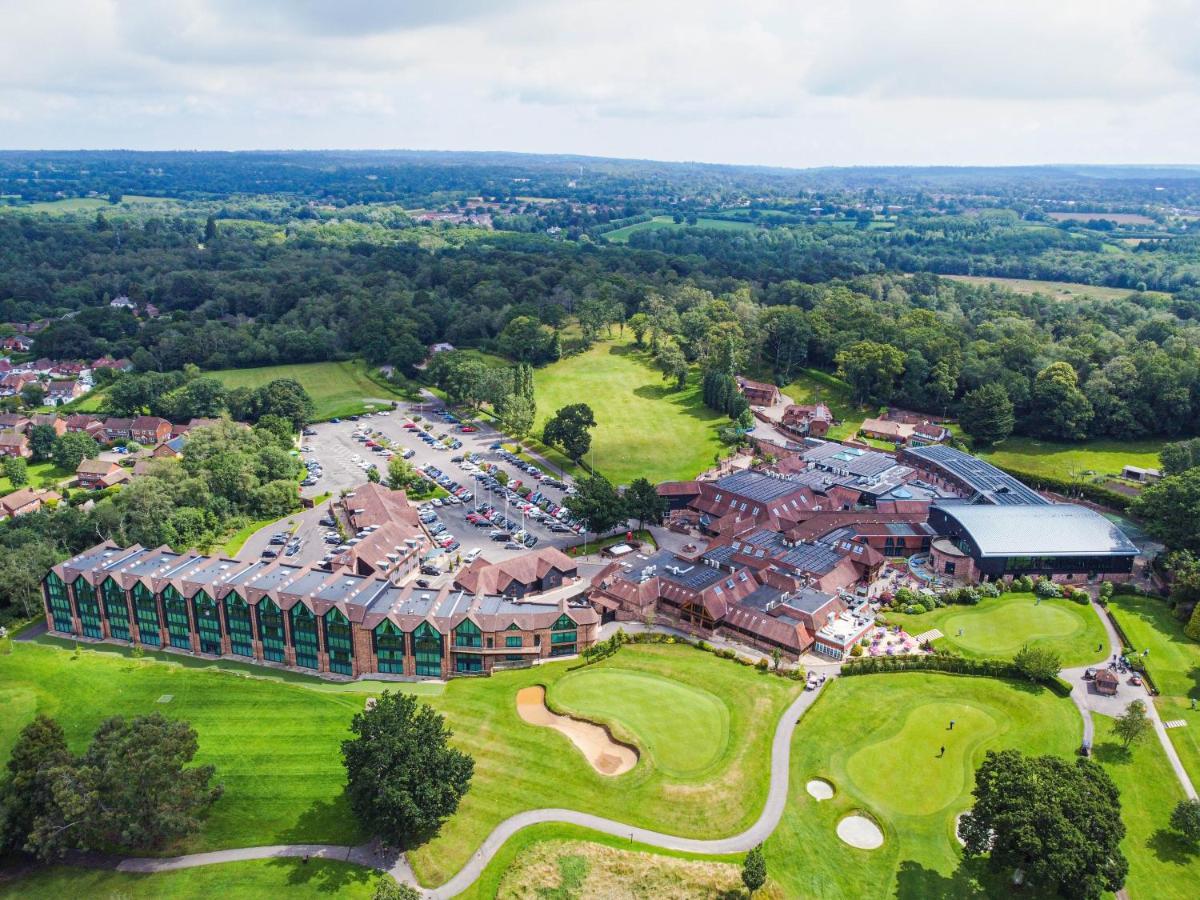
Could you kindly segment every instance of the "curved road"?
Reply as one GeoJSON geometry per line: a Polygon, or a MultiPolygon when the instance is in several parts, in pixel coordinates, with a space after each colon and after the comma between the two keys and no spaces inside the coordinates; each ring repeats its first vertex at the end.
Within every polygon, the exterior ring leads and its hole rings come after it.
{"type": "Polygon", "coordinates": [[[385,871],[398,881],[418,888],[430,900],[449,900],[472,885],[506,841],[523,828],[544,823],[573,824],[665,849],[706,854],[727,854],[747,851],[768,838],[781,820],[788,796],[791,738],[795,726],[821,692],[823,686],[813,691],[804,691],[784,712],[775,731],[771,748],[770,781],[765,805],[757,821],[742,833],[728,837],[708,840],[675,836],[624,824],[615,820],[568,809],[538,809],[519,813],[501,822],[488,836],[462,869],[443,885],[433,889],[422,889],[417,883],[403,854],[388,852],[373,844],[356,847],[315,844],[280,845],[234,849],[167,858],[128,858],[116,864],[117,871],[147,873],[168,871],[226,862],[285,857],[305,857],[337,859],[385,871]]]}

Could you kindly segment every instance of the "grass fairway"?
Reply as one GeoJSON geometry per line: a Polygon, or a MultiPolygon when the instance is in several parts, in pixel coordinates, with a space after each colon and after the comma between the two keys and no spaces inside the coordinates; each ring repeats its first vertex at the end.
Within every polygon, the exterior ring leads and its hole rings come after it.
{"type": "Polygon", "coordinates": [[[850,386],[833,375],[813,369],[806,369],[786,386],[780,389],[782,393],[792,398],[795,403],[803,405],[822,403],[828,406],[838,424],[831,427],[827,436],[833,440],[844,440],[854,436],[865,418],[877,415],[879,410],[853,402],[850,386]]]}
{"type": "Polygon", "coordinates": [[[1095,757],[1106,769],[1119,789],[1126,834],[1120,848],[1130,863],[1126,886],[1130,897],[1160,900],[1184,900],[1197,895],[1197,875],[1200,870],[1200,853],[1184,844],[1168,827],[1171,811],[1184,794],[1156,736],[1151,734],[1127,751],[1112,732],[1114,719],[1103,715],[1094,715],[1096,730],[1095,757]]]}
{"type": "Polygon", "coordinates": [[[1119,441],[1115,440],[1095,440],[1079,443],[1062,443],[1013,435],[992,449],[978,449],[977,455],[996,465],[1028,473],[1067,479],[1090,479],[1091,474],[1117,476],[1125,465],[1159,468],[1159,451],[1164,443],[1160,440],[1119,441]]]}
{"type": "Polygon", "coordinates": [[[26,900],[60,900],[65,897],[92,898],[110,898],[124,900],[190,900],[202,897],[219,897],[223,900],[253,900],[286,894],[288,898],[313,898],[334,896],[348,900],[370,900],[382,875],[356,865],[330,860],[312,859],[306,865],[301,859],[277,859],[220,864],[151,875],[62,867],[47,868],[8,885],[0,879],[0,898],[22,898],[26,900]]]}
{"type": "Polygon", "coordinates": [[[721,230],[750,230],[758,227],[756,223],[748,221],[740,221],[725,219],[699,218],[694,226],[685,222],[676,224],[672,216],[663,216],[659,215],[647,221],[626,226],[606,233],[602,236],[607,241],[615,243],[628,243],[630,235],[639,231],[667,228],[686,228],[691,227],[721,230]]]}
{"type": "Polygon", "coordinates": [[[888,614],[888,623],[899,624],[912,635],[936,628],[945,636],[934,642],[937,648],[974,658],[1010,658],[1026,644],[1053,650],[1058,653],[1064,667],[1087,665],[1105,659],[1107,646],[1103,625],[1091,608],[1063,599],[1042,600],[1039,605],[1032,593],[1014,593],[982,600],[977,606],[946,606],[921,615],[888,614]]]}
{"type": "Polygon", "coordinates": [[[1110,610],[1136,651],[1151,650],[1145,661],[1160,695],[1154,700],[1163,721],[1186,720],[1187,727],[1168,729],[1167,732],[1194,784],[1200,784],[1200,711],[1191,710],[1191,699],[1195,698],[1200,704],[1200,644],[1187,637],[1165,601],[1149,597],[1115,596],[1110,602],[1110,610]]]}
{"type": "Polygon", "coordinates": [[[837,679],[799,724],[793,739],[789,802],[782,823],[765,845],[769,872],[790,898],[900,898],[904,900],[979,896],[998,887],[978,862],[964,864],[954,832],[956,816],[970,807],[974,772],[987,750],[1015,747],[1029,753],[1071,755],[1082,737],[1082,722],[1070,701],[1041,688],[997,680],[924,673],[904,673],[837,679]],[[876,851],[858,851],[841,842],[834,831],[840,818],[855,811],[866,811],[881,825],[886,842],[876,851]],[[834,784],[835,798],[819,803],[806,792],[806,782],[815,776],[834,784]]]}
{"type": "Polygon", "coordinates": [[[684,683],[647,674],[613,669],[585,669],[556,681],[550,700],[554,707],[570,714],[608,725],[618,739],[638,744],[658,768],[669,774],[683,777],[700,775],[720,758],[729,741],[729,712],[716,695],[684,683]]]}
{"type": "Polygon", "coordinates": [[[360,413],[368,409],[370,401],[376,401],[370,408],[380,408],[395,400],[402,399],[402,394],[369,378],[365,364],[360,361],[347,361],[281,365],[255,368],[219,370],[203,373],[218,378],[228,387],[242,387],[257,388],[275,379],[292,378],[299,382],[312,397],[315,405],[314,419],[318,421],[360,413]]]}
{"type": "Polygon", "coordinates": [[[534,372],[538,416],[533,432],[539,436],[546,420],[559,408],[574,403],[586,402],[593,410],[598,426],[592,432],[592,450],[585,459],[615,484],[627,484],[639,476],[654,482],[692,478],[713,464],[714,455],[721,449],[717,430],[729,420],[703,405],[698,374],[693,373],[683,391],[675,391],[650,364],[648,352],[636,350],[630,338],[598,343],[584,353],[566,358],[534,372]]]}
{"type": "Polygon", "coordinates": [[[422,882],[437,885],[457,871],[499,821],[524,809],[562,806],[619,817],[630,822],[675,833],[709,837],[740,832],[759,814],[766,794],[770,739],[779,716],[801,686],[684,646],[629,646],[586,673],[628,673],[620,682],[631,694],[629,704],[651,708],[665,694],[687,697],[699,709],[715,701],[723,708],[705,720],[727,722],[728,735],[705,734],[712,756],[700,774],[673,777],[663,766],[698,765],[696,756],[657,750],[652,742],[680,733],[676,726],[630,713],[628,727],[648,759],[623,776],[609,779],[596,773],[562,734],[522,723],[514,705],[519,688],[541,682],[554,695],[555,683],[569,674],[570,661],[482,679],[456,679],[444,687],[357,682],[341,685],[265,669],[270,678],[249,678],[217,669],[208,661],[178,657],[191,665],[131,658],[127,651],[82,649],[77,656],[59,644],[15,643],[10,654],[0,656],[0,760],[6,759],[18,732],[38,711],[60,718],[73,750],[81,749],[102,719],[111,714],[137,715],[155,712],[188,720],[199,733],[198,763],[213,763],[226,790],[201,831],[170,853],[296,842],[355,843],[363,839],[344,801],[340,744],[366,695],[386,688],[414,690],[445,715],[456,744],[475,757],[474,781],[458,812],[434,840],[409,854],[422,882]]]}

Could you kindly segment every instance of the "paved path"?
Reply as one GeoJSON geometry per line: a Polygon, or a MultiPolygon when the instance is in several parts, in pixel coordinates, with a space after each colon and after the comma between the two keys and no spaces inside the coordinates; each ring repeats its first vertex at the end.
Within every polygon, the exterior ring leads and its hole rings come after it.
{"type": "MultiPolygon", "coordinates": [[[[506,841],[523,828],[546,823],[573,824],[665,849],[708,854],[729,854],[747,851],[770,836],[782,817],[788,797],[791,738],[796,724],[821,692],[821,688],[801,693],[782,715],[772,740],[769,789],[763,810],[756,822],[739,835],[711,840],[681,837],[632,826],[611,819],[567,809],[541,809],[522,812],[503,821],[489,835],[460,871],[440,887],[422,890],[423,896],[432,900],[447,900],[466,890],[476,880],[506,841]]],[[[127,858],[115,863],[118,871],[148,873],[168,871],[229,862],[286,857],[336,859],[387,872],[399,882],[419,887],[405,856],[372,843],[356,847],[320,844],[278,845],[225,850],[167,858],[127,858]]],[[[69,860],[81,865],[113,867],[111,858],[79,857],[69,860]]]]}

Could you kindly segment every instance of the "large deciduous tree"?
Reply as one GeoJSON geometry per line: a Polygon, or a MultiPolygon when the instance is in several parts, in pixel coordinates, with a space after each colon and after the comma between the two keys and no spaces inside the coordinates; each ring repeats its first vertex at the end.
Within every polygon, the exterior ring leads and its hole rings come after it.
{"type": "Polygon", "coordinates": [[[1069,363],[1060,361],[1051,364],[1039,372],[1034,381],[1030,404],[1029,428],[1037,435],[1054,439],[1081,440],[1087,437],[1089,426],[1094,414],[1091,404],[1086,395],[1079,389],[1077,372],[1069,363]]]}
{"type": "Polygon", "coordinates": [[[351,723],[353,738],[342,743],[342,755],[348,774],[347,793],[351,808],[366,827],[389,844],[408,846],[435,835],[443,822],[456,811],[470,785],[475,763],[470,756],[448,745],[451,734],[441,715],[411,695],[384,691],[372,708],[356,714],[351,723]]]}
{"type": "Polygon", "coordinates": [[[989,446],[1004,440],[1012,433],[1015,422],[1013,405],[1004,387],[998,383],[990,382],[968,393],[963,397],[960,415],[960,420],[964,431],[982,446],[989,446]]]}
{"type": "Polygon", "coordinates": [[[560,447],[570,459],[579,462],[588,451],[591,445],[590,429],[595,427],[596,423],[592,409],[585,402],[561,407],[545,424],[542,438],[544,443],[560,447]]]}
{"type": "Polygon", "coordinates": [[[1193,468],[1176,475],[1168,476],[1145,488],[1133,502],[1130,510],[1144,520],[1147,531],[1173,549],[1185,549],[1200,554],[1200,468],[1193,468]]]}
{"type": "Polygon", "coordinates": [[[622,498],[627,516],[636,520],[640,531],[647,522],[659,524],[667,511],[667,500],[659,494],[655,486],[645,478],[636,478],[625,491],[622,498]]]}
{"type": "Polygon", "coordinates": [[[897,380],[904,371],[906,358],[904,351],[890,344],[867,340],[852,343],[837,354],[835,359],[839,373],[851,386],[854,398],[859,401],[875,403],[886,403],[891,399],[896,389],[897,380]]]}
{"type": "Polygon", "coordinates": [[[1046,891],[1077,900],[1093,900],[1123,887],[1129,866],[1119,847],[1125,833],[1118,790],[1103,768],[1090,759],[1067,760],[1052,756],[1028,757],[1015,750],[989,751],[976,773],[975,805],[962,819],[959,830],[968,856],[988,855],[989,868],[1007,875],[1017,868],[1024,871],[1029,882],[1046,891]]]}
{"type": "Polygon", "coordinates": [[[565,498],[564,503],[570,511],[584,522],[588,530],[597,534],[603,534],[625,521],[628,514],[623,500],[607,479],[599,475],[593,475],[576,482],[576,491],[565,498]]]}
{"type": "Polygon", "coordinates": [[[97,457],[100,451],[99,445],[90,435],[79,432],[70,432],[60,436],[56,439],[52,455],[53,460],[56,466],[67,471],[74,472],[84,458],[91,459],[97,457]]]}

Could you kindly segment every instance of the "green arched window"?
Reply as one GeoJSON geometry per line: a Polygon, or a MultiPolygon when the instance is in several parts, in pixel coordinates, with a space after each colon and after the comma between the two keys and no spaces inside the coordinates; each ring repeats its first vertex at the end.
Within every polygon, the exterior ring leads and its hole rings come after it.
{"type": "Polygon", "coordinates": [[[281,663],[284,659],[285,637],[283,615],[278,606],[268,598],[264,597],[257,605],[257,619],[260,638],[262,643],[264,659],[281,663]]]}
{"type": "Polygon", "coordinates": [[[129,615],[125,592],[113,577],[108,577],[101,585],[101,595],[105,617],[108,619],[111,638],[130,641],[129,615]]]}
{"type": "Polygon", "coordinates": [[[78,576],[73,584],[77,610],[80,618],[83,634],[88,637],[96,639],[103,638],[100,607],[95,587],[82,576],[78,576]]]}
{"type": "Polygon", "coordinates": [[[201,652],[216,655],[222,655],[222,637],[219,610],[217,602],[202,589],[196,593],[192,600],[194,617],[199,638],[201,652]]]}
{"type": "Polygon", "coordinates": [[[72,609],[66,585],[58,575],[52,571],[47,574],[44,583],[55,630],[64,633],[70,633],[74,632],[72,609]]]}
{"type": "Polygon", "coordinates": [[[377,660],[377,668],[380,673],[404,674],[404,667],[403,663],[405,652],[403,631],[390,620],[385,619],[374,629],[373,636],[374,648],[377,660]]]}
{"type": "Polygon", "coordinates": [[[252,610],[245,600],[237,594],[232,592],[224,598],[224,603],[226,627],[230,638],[231,650],[233,654],[249,657],[254,657],[253,642],[252,610]]]}
{"type": "Polygon", "coordinates": [[[313,669],[318,668],[318,656],[319,648],[318,625],[315,615],[302,603],[297,603],[289,612],[292,640],[297,666],[313,669]]]}
{"type": "Polygon", "coordinates": [[[575,653],[577,640],[576,623],[563,613],[554,623],[551,630],[551,656],[571,655],[575,653]]]}
{"type": "Polygon", "coordinates": [[[415,661],[415,673],[419,676],[440,677],[443,649],[441,633],[428,622],[423,622],[412,632],[413,650],[415,661]]]}
{"type": "Polygon", "coordinates": [[[163,607],[170,646],[181,649],[192,650],[190,627],[186,601],[178,590],[171,585],[167,585],[162,592],[163,607]]]}
{"type": "Polygon", "coordinates": [[[477,625],[468,619],[464,619],[454,630],[454,647],[475,647],[477,648],[482,646],[482,635],[480,630],[477,625]]]}
{"type": "Polygon", "coordinates": [[[524,640],[519,628],[515,622],[506,627],[505,644],[505,648],[519,648],[523,646],[524,640]]]}
{"type": "Polygon", "coordinates": [[[134,584],[131,593],[134,604],[134,610],[139,632],[140,643],[152,646],[159,646],[161,642],[159,613],[155,595],[146,585],[139,581],[134,584]]]}
{"type": "Polygon", "coordinates": [[[325,629],[325,643],[329,659],[329,668],[331,672],[347,675],[353,675],[353,652],[352,629],[349,621],[337,608],[328,611],[324,617],[325,629]]]}

